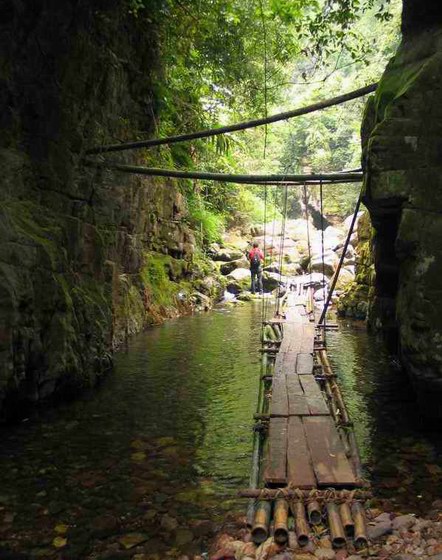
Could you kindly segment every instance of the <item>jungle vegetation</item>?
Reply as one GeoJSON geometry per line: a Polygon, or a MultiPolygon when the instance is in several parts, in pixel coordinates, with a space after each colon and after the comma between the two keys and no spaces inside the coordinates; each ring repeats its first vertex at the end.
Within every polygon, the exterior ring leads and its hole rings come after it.
{"type": "MultiPolygon", "coordinates": [[[[393,55],[399,40],[400,0],[127,0],[133,18],[143,18],[158,32],[164,76],[154,91],[160,116],[156,132],[158,136],[182,133],[226,124],[287,110],[346,92],[379,80],[388,60],[393,55]]],[[[177,168],[243,173],[328,172],[360,167],[360,143],[359,132],[365,99],[360,99],[315,114],[270,126],[186,144],[160,148],[149,157],[177,168]]],[[[225,225],[247,221],[258,222],[264,219],[264,186],[250,187],[189,181],[181,182],[187,197],[191,220],[207,243],[216,240],[225,225]]],[[[326,214],[342,218],[351,213],[357,194],[353,185],[324,188],[324,207],[326,214]]],[[[268,217],[278,216],[282,206],[281,189],[268,188],[268,217]]],[[[291,188],[288,195],[288,216],[299,217],[300,211],[300,189],[291,188]]],[[[310,203],[314,204],[318,193],[310,191],[310,203]]]]}

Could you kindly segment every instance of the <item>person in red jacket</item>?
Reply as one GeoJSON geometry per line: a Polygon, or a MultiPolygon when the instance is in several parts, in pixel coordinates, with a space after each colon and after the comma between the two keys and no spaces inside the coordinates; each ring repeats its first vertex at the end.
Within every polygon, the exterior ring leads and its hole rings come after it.
{"type": "Polygon", "coordinates": [[[264,255],[259,246],[257,242],[253,242],[253,246],[248,255],[250,265],[251,279],[251,291],[253,295],[256,290],[261,294],[263,293],[262,272],[262,264],[264,260],[264,255]]]}

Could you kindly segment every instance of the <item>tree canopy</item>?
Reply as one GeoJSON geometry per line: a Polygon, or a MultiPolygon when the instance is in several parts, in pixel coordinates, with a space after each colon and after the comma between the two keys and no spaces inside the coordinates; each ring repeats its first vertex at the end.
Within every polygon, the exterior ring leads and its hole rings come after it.
{"type": "MultiPolygon", "coordinates": [[[[127,0],[134,18],[144,18],[158,33],[164,73],[156,88],[156,100],[159,110],[158,135],[176,134],[264,115],[324,99],[378,80],[399,39],[399,0],[127,0]]],[[[231,172],[271,172],[334,171],[359,167],[359,130],[364,100],[359,100],[318,113],[269,127],[158,149],[153,156],[181,168],[193,168],[231,172]]],[[[210,216],[220,225],[235,214],[251,213],[251,220],[263,219],[263,188],[188,183],[183,183],[193,213],[199,221],[203,215],[210,216]]],[[[355,187],[342,186],[333,190],[333,195],[326,191],[325,212],[342,216],[350,212],[355,198],[355,187]]],[[[294,215],[298,211],[297,194],[293,190],[289,207],[294,215]]],[[[279,196],[271,196],[277,205],[279,196]]]]}

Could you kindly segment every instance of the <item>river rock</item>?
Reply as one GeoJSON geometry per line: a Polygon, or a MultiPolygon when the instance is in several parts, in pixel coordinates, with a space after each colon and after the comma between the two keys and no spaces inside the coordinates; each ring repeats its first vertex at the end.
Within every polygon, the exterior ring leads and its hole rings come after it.
{"type": "Polygon", "coordinates": [[[245,255],[242,258],[227,262],[221,264],[220,268],[220,272],[224,275],[228,275],[229,274],[233,271],[238,268],[242,268],[249,269],[250,265],[248,260],[245,255]]]}
{"type": "Polygon", "coordinates": [[[212,306],[212,302],[210,298],[206,295],[200,292],[194,291],[190,297],[190,301],[191,301],[195,311],[206,311],[210,310],[212,306]]]}
{"type": "Polygon", "coordinates": [[[337,290],[341,290],[345,289],[345,287],[354,281],[354,276],[348,268],[341,268],[336,284],[336,288],[337,290]]]}
{"type": "Polygon", "coordinates": [[[219,250],[211,252],[211,258],[215,261],[229,262],[235,260],[243,258],[243,252],[237,249],[229,248],[219,248],[219,250]]]}
{"type": "Polygon", "coordinates": [[[236,295],[247,289],[250,285],[250,281],[251,277],[250,271],[244,268],[238,268],[233,271],[226,276],[227,280],[227,285],[226,287],[227,291],[236,295]]]}
{"type": "Polygon", "coordinates": [[[266,292],[270,292],[278,288],[279,285],[284,281],[284,277],[280,277],[280,275],[275,273],[269,272],[264,272],[263,275],[263,285],[264,289],[266,292]]]}
{"type": "Polygon", "coordinates": [[[399,531],[410,528],[414,525],[416,520],[415,516],[409,514],[407,515],[402,515],[394,518],[392,522],[392,527],[394,531],[399,531]]]}
{"type": "Polygon", "coordinates": [[[324,260],[324,272],[326,276],[332,277],[338,265],[339,261],[337,254],[330,250],[324,251],[324,257],[322,257],[322,254],[313,254],[311,262],[311,267],[312,271],[322,273],[323,269],[323,258],[324,260]]]}
{"type": "Polygon", "coordinates": [[[368,538],[371,540],[375,540],[383,536],[392,532],[392,521],[382,521],[372,525],[368,525],[368,538]]]}
{"type": "Polygon", "coordinates": [[[174,518],[170,516],[166,514],[162,516],[161,521],[161,527],[166,530],[171,532],[175,530],[178,526],[178,521],[174,518]]]}
{"type": "Polygon", "coordinates": [[[320,560],[334,560],[336,556],[336,555],[335,551],[329,548],[318,548],[314,553],[315,556],[320,560]]]}
{"type": "Polygon", "coordinates": [[[180,528],[176,530],[175,535],[175,545],[178,547],[183,546],[192,542],[194,536],[191,530],[186,528],[180,528]]]}

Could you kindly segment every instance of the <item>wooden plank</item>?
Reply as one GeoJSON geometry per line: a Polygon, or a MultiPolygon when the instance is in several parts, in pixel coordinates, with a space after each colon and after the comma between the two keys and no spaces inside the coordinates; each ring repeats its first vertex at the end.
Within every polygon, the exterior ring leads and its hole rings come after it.
{"type": "Polygon", "coordinates": [[[270,408],[270,417],[283,416],[288,416],[288,399],[286,383],[286,379],[284,375],[274,376],[273,380],[272,389],[272,394],[270,408]]]}
{"type": "Polygon", "coordinates": [[[282,368],[285,375],[296,375],[296,371],[297,357],[298,356],[297,352],[286,352],[283,356],[282,368]]]}
{"type": "Polygon", "coordinates": [[[304,415],[308,415],[311,413],[307,399],[300,384],[298,376],[287,376],[286,381],[287,386],[288,402],[288,411],[289,415],[295,415],[299,416],[304,415]]]}
{"type": "Polygon", "coordinates": [[[303,375],[299,377],[301,385],[305,394],[322,398],[323,394],[318,383],[312,375],[311,376],[303,375]]]}
{"type": "Polygon", "coordinates": [[[307,353],[313,354],[314,345],[315,327],[311,324],[303,326],[303,331],[302,335],[300,353],[307,353]]]}
{"type": "Polygon", "coordinates": [[[264,476],[265,484],[286,484],[287,480],[287,418],[270,418],[268,446],[264,476]]]}
{"type": "Polygon", "coordinates": [[[309,448],[314,472],[319,486],[351,486],[356,484],[356,479],[350,464],[345,454],[344,448],[339,436],[333,420],[330,416],[317,416],[313,417],[304,417],[303,422],[307,443],[309,448]]]}
{"type": "Polygon", "coordinates": [[[309,450],[303,426],[303,421],[298,417],[290,417],[288,421],[288,434],[287,457],[287,479],[294,487],[303,489],[316,487],[316,478],[314,473],[309,450]]]}
{"type": "Polygon", "coordinates": [[[297,355],[296,370],[297,375],[312,374],[313,370],[313,358],[312,354],[306,353],[300,353],[297,355]]]}
{"type": "Polygon", "coordinates": [[[330,415],[330,410],[327,404],[322,396],[318,396],[306,395],[306,399],[309,410],[310,416],[318,416],[322,415],[326,416],[330,415]]]}
{"type": "Polygon", "coordinates": [[[274,376],[280,376],[284,374],[283,370],[284,354],[280,350],[277,355],[276,355],[274,367],[274,376]]]}

